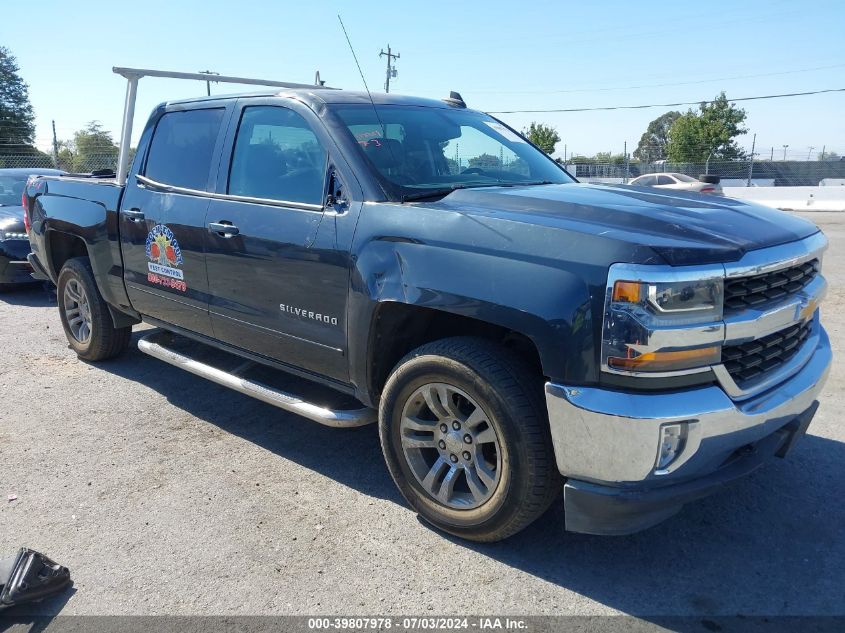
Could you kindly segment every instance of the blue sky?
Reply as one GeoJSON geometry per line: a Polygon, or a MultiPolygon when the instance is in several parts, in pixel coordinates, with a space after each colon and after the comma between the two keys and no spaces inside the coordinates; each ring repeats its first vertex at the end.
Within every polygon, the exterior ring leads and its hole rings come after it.
{"type": "MultiPolygon", "coordinates": [[[[0,42],[16,54],[37,115],[37,143],[49,147],[51,119],[55,119],[59,138],[68,138],[88,121],[99,120],[118,137],[125,83],[110,71],[113,65],[188,71],[209,69],[225,74],[311,83],[317,68],[330,86],[359,90],[363,86],[335,15],[341,13],[372,91],[383,90],[385,60],[377,55],[388,43],[401,54],[391,92],[439,98],[457,89],[472,108],[492,110],[595,107],[708,99],[725,89],[728,98],[845,87],[845,3],[840,0],[750,0],[743,2],[571,2],[429,1],[423,2],[278,2],[203,0],[124,2],[67,2],[40,0],[36,13],[24,2],[5,0],[0,25],[0,42]]],[[[750,133],[739,140],[748,148],[756,131],[758,153],[782,157],[785,143],[789,158],[805,159],[811,145],[845,154],[845,92],[745,103],[750,133]]],[[[500,115],[519,130],[535,119],[555,126],[569,153],[621,152],[626,141],[631,152],[648,122],[669,108],[628,111],[500,115]]],[[[162,79],[144,79],[140,84],[135,138],[153,106],[160,101],[204,94],[205,84],[162,79]]],[[[240,91],[239,87],[212,86],[214,93],[240,91]]]]}

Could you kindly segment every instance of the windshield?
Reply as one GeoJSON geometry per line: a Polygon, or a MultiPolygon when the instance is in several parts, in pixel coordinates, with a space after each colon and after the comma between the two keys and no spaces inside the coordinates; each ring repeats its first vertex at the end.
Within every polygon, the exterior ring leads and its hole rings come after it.
{"type": "Polygon", "coordinates": [[[27,180],[27,176],[0,176],[0,205],[5,206],[19,206],[21,203],[21,199],[27,180]]]}
{"type": "Polygon", "coordinates": [[[508,128],[491,117],[474,111],[412,106],[377,106],[378,118],[372,105],[338,106],[332,109],[354,138],[361,152],[390,193],[399,199],[417,199],[449,193],[452,189],[483,186],[570,183],[575,182],[557,164],[508,128]]]}

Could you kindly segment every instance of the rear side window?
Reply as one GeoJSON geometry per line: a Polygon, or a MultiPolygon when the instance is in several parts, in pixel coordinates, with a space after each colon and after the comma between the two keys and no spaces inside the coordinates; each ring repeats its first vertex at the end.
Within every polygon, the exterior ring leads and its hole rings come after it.
{"type": "Polygon", "coordinates": [[[676,184],[673,178],[672,178],[668,176],[659,176],[657,180],[657,185],[671,185],[676,184]]]}
{"type": "Polygon", "coordinates": [[[167,113],[158,122],[151,143],[146,165],[145,176],[155,181],[169,185],[199,190],[205,190],[207,186],[213,153],[225,110],[221,108],[173,112],[167,113]]]}
{"type": "Polygon", "coordinates": [[[231,164],[228,193],[234,195],[279,201],[322,205],[327,153],[303,117],[288,108],[273,106],[254,106],[245,108],[238,130],[231,164]]]}

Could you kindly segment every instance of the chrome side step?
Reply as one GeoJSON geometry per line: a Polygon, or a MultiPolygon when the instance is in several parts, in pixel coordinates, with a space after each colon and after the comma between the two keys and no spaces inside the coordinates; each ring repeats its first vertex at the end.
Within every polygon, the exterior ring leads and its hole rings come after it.
{"type": "Polygon", "coordinates": [[[233,372],[227,372],[196,360],[167,347],[166,343],[171,334],[162,330],[156,330],[138,340],[138,347],[140,351],[196,375],[267,403],[324,425],[340,428],[349,428],[362,426],[377,422],[377,413],[374,409],[366,408],[347,410],[334,410],[305,401],[294,395],[242,377],[237,374],[250,364],[243,364],[233,372]]]}

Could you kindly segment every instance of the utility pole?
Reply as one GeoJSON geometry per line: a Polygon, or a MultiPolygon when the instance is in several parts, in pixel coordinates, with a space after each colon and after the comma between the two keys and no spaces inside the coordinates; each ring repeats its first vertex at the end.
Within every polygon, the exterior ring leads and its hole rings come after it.
{"type": "Polygon", "coordinates": [[[812,151],[815,149],[815,146],[809,146],[808,149],[807,162],[808,160],[809,162],[812,151]]]}
{"type": "Polygon", "coordinates": [[[756,132],[753,137],[752,145],[751,156],[749,167],[747,182],[747,187],[751,187],[751,182],[753,170],[756,142],[756,132]]]}
{"type": "Polygon", "coordinates": [[[824,159],[826,151],[826,145],[823,145],[823,148],[820,157],[819,161],[824,161],[824,159]]]}
{"type": "Polygon", "coordinates": [[[567,144],[565,144],[564,149],[564,165],[568,164],[567,163],[567,144]]]}
{"type": "Polygon", "coordinates": [[[52,119],[52,132],[53,154],[54,164],[55,168],[59,169],[58,158],[58,145],[56,133],[55,121],[52,119]]]}
{"type": "Polygon", "coordinates": [[[783,160],[785,163],[786,159],[786,155],[787,149],[789,146],[788,144],[784,144],[783,146],[782,144],[783,150],[783,160]]]}
{"type": "Polygon", "coordinates": [[[773,161],[773,156],[774,148],[772,145],[771,152],[770,161],[773,161]]]}
{"type": "Polygon", "coordinates": [[[623,149],[625,160],[625,170],[624,183],[627,184],[629,177],[629,159],[627,149],[627,140],[624,143],[624,151],[623,149]]]}
{"type": "Polygon", "coordinates": [[[388,48],[387,53],[382,49],[379,55],[380,57],[385,56],[387,57],[386,73],[385,92],[389,94],[390,81],[391,77],[397,77],[397,71],[391,60],[400,58],[400,53],[394,54],[391,51],[391,47],[388,43],[388,48]]]}
{"type": "MultiPolygon", "coordinates": [[[[220,73],[208,70],[204,70],[206,71],[197,71],[201,74],[212,75],[219,75],[220,73]]],[[[207,90],[207,96],[210,96],[210,86],[211,80],[206,80],[207,90]]]]}

